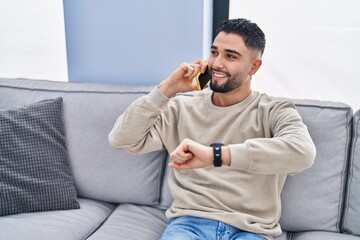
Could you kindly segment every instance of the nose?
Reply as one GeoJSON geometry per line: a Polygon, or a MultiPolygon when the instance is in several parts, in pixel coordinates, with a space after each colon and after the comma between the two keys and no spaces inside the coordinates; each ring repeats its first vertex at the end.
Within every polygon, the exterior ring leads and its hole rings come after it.
{"type": "Polygon", "coordinates": [[[213,68],[216,69],[222,69],[224,66],[222,58],[220,56],[216,56],[218,57],[214,58],[213,64],[213,68]]]}

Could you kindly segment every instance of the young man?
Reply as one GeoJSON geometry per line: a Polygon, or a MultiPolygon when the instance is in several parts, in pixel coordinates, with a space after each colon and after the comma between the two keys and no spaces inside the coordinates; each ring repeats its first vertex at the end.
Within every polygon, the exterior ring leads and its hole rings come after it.
{"type": "Polygon", "coordinates": [[[252,75],[256,73],[262,63],[261,57],[265,47],[265,35],[256,24],[244,19],[227,20],[221,25],[211,47],[211,55],[207,61],[211,74],[210,91],[204,91],[194,96],[174,96],[179,93],[197,90],[192,80],[200,72],[204,72],[206,68],[204,61],[200,60],[191,64],[183,63],[174,72],[147,95],[138,99],[118,118],[113,129],[109,135],[109,140],[112,146],[139,154],[166,148],[170,154],[171,162],[168,167],[173,168],[169,181],[169,185],[174,201],[166,213],[169,223],[163,234],[161,239],[270,239],[282,233],[278,222],[281,208],[280,196],[287,174],[294,174],[310,167],[314,160],[316,150],[308,132],[293,104],[289,102],[272,100],[267,95],[251,90],[252,75]]]}

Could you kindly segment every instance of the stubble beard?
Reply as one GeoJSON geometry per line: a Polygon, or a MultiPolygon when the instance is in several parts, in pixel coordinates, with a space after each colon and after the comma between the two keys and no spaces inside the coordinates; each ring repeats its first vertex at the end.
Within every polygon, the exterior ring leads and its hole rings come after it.
{"type": "Polygon", "coordinates": [[[239,80],[239,74],[232,75],[228,73],[225,73],[228,75],[228,79],[224,84],[220,85],[216,84],[211,78],[210,84],[210,88],[211,88],[213,92],[223,93],[227,93],[241,86],[243,81],[239,80]]]}

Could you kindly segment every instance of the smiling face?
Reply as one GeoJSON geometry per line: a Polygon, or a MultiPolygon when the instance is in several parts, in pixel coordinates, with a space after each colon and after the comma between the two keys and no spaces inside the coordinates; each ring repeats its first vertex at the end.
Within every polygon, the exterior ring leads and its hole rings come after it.
{"type": "Polygon", "coordinates": [[[208,60],[208,65],[211,73],[212,79],[210,83],[210,87],[214,92],[225,93],[241,88],[245,88],[245,90],[250,91],[250,83],[251,77],[258,69],[261,65],[261,51],[253,48],[248,48],[240,34],[220,32],[216,37],[211,48],[211,55],[208,60]]]}

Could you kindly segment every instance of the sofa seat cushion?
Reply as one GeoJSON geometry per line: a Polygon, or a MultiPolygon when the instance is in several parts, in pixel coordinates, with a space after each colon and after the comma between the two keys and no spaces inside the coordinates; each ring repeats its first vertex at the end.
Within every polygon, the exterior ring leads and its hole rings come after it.
{"type": "Polygon", "coordinates": [[[291,234],[285,231],[283,231],[281,235],[274,237],[274,240],[289,240],[291,235],[291,234]]]}
{"type": "Polygon", "coordinates": [[[97,229],[101,223],[105,220],[115,207],[114,205],[98,201],[80,198],[79,197],[80,209],[72,210],[53,211],[32,213],[27,213],[0,217],[0,240],[21,240],[25,239],[30,240],[64,240],[75,240],[84,239],[97,229]]]}
{"type": "Polygon", "coordinates": [[[292,234],[291,240],[315,240],[319,239],[330,240],[360,240],[360,237],[356,237],[356,236],[338,233],[331,232],[311,231],[312,232],[308,232],[296,233],[292,234]]]}
{"type": "Polygon", "coordinates": [[[159,239],[167,224],[167,221],[163,210],[151,207],[142,206],[127,204],[120,204],[115,210],[106,221],[93,235],[88,238],[90,240],[105,240],[103,239],[112,240],[157,240],[159,239]]]}

